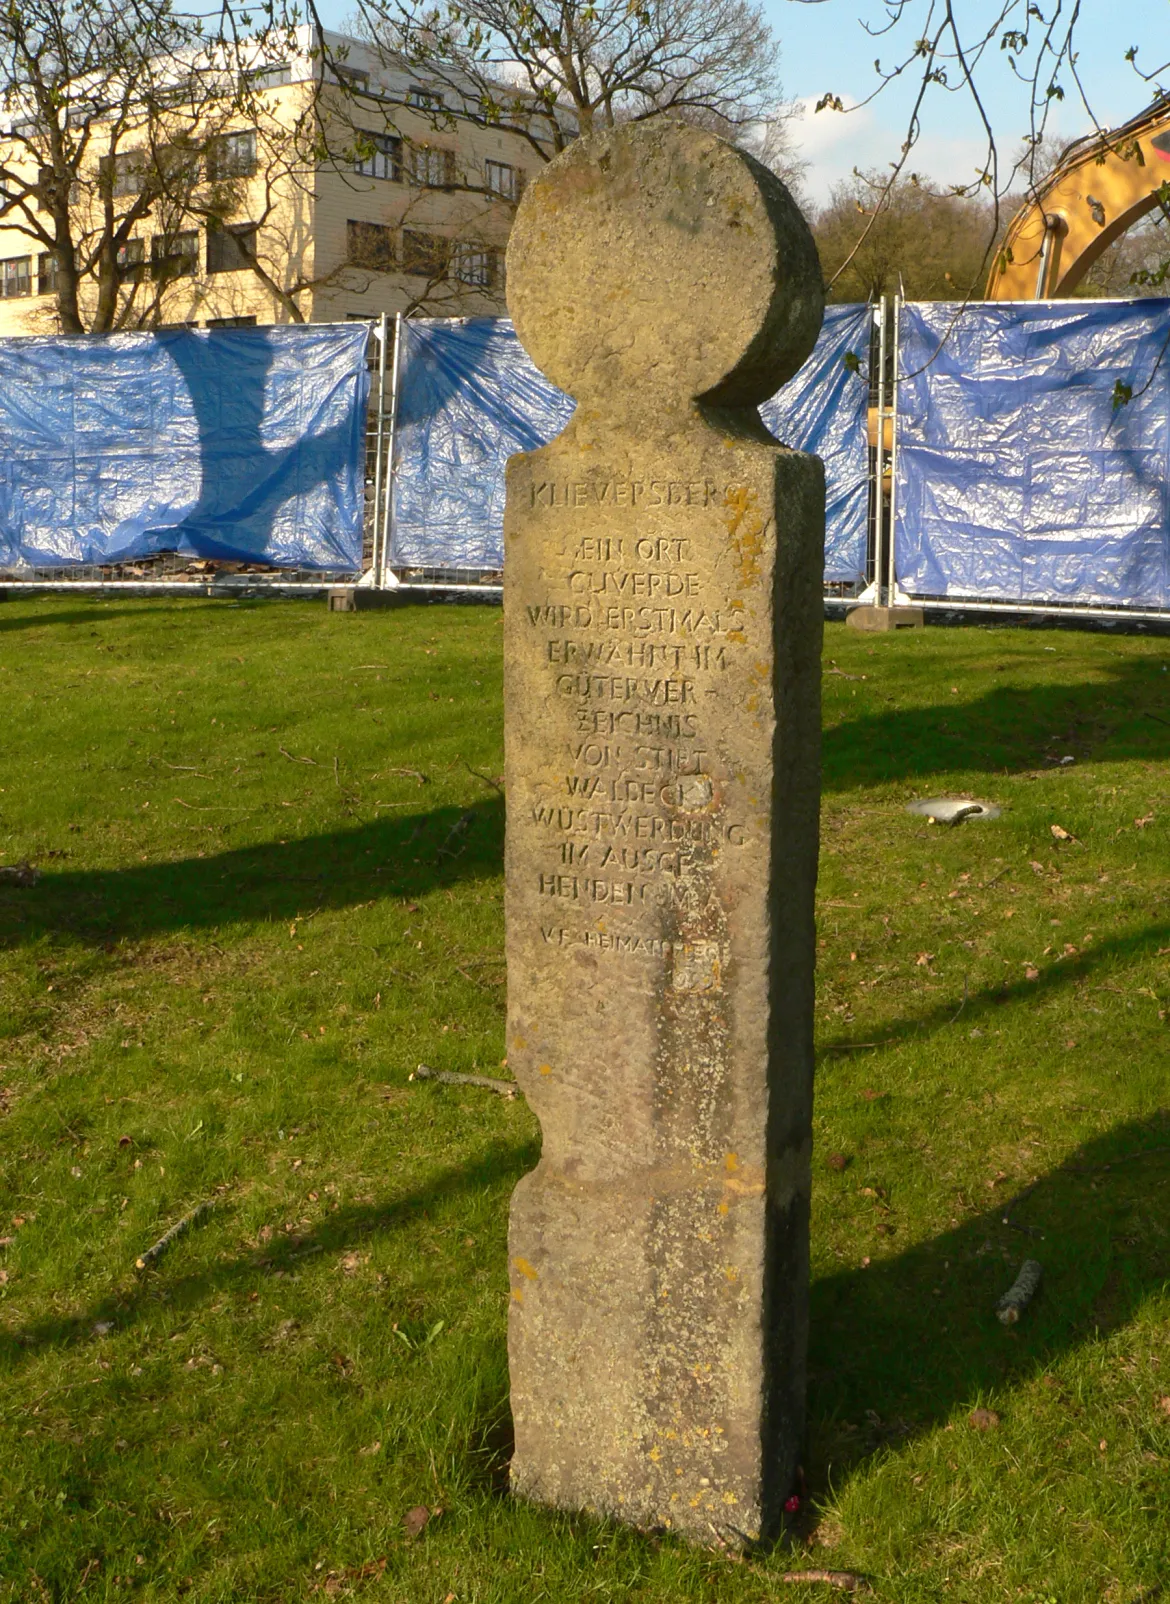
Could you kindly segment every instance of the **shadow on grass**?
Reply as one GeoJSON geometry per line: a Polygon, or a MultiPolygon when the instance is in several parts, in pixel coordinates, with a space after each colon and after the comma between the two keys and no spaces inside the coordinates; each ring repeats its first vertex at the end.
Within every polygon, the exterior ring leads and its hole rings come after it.
{"type": "Polygon", "coordinates": [[[209,856],[107,870],[45,871],[35,887],[0,887],[0,946],[14,946],[49,933],[64,933],[99,945],[184,928],[211,928],[239,921],[285,920],[322,908],[342,908],[385,896],[415,896],[465,880],[497,875],[503,866],[503,801],[493,797],[462,810],[451,806],[376,821],[345,830],[280,842],[267,842],[209,856]]]}
{"type": "MultiPolygon", "coordinates": [[[[88,624],[132,617],[137,619],[148,613],[172,612],[173,608],[170,602],[150,604],[144,601],[114,603],[95,596],[85,605],[85,598],[70,598],[70,602],[83,601],[83,606],[57,607],[32,613],[14,613],[7,607],[0,607],[0,637],[27,629],[88,624]]],[[[5,587],[0,578],[0,592],[5,587]]]]}
{"type": "Polygon", "coordinates": [[[1089,1142],[1024,1192],[971,1214],[949,1231],[868,1266],[822,1277],[812,1287],[810,1474],[816,1490],[881,1445],[933,1427],[990,1391],[1041,1374],[1061,1354],[1123,1327],[1170,1282],[1170,1110],[1148,1120],[1126,1122],[1089,1142]],[[1044,1266],[1043,1289],[1018,1325],[1004,1328],[993,1311],[1026,1256],[1044,1266]]]}
{"type": "MultiPolygon", "coordinates": [[[[132,1284],[116,1288],[82,1313],[52,1318],[28,1326],[0,1328],[0,1370],[12,1370],[41,1350],[68,1348],[92,1339],[95,1323],[108,1322],[121,1331],[132,1328],[147,1307],[156,1310],[159,1287],[165,1288],[167,1309],[177,1312],[193,1311],[222,1293],[263,1286],[265,1276],[293,1273],[322,1255],[338,1254],[362,1242],[408,1227],[426,1212],[466,1193],[489,1188],[499,1192],[502,1208],[520,1176],[535,1166],[539,1156],[539,1142],[528,1140],[507,1145],[497,1143],[478,1157],[443,1170],[430,1181],[405,1194],[365,1206],[342,1207],[305,1232],[286,1235],[187,1275],[175,1274],[175,1262],[184,1250],[176,1246],[171,1264],[164,1261],[132,1284]]],[[[229,1195],[218,1206],[225,1214],[231,1209],[229,1195]]]]}
{"type": "MultiPolygon", "coordinates": [[[[930,706],[875,713],[827,726],[823,740],[823,784],[826,791],[960,772],[1012,773],[1044,767],[1047,760],[1071,754],[1078,759],[1166,761],[1170,756],[1170,676],[1161,673],[1161,663],[1135,655],[1110,664],[1111,679],[1075,684],[1003,685],[970,702],[948,704],[949,694],[930,706]]],[[[952,684],[956,670],[943,641],[936,655],[939,687],[952,684]]],[[[881,686],[880,669],[871,673],[870,694],[881,686]]]]}
{"type": "MultiPolygon", "coordinates": [[[[966,1029],[995,1017],[999,1009],[1012,1004],[1034,1006],[1050,995],[1089,985],[1090,977],[1103,966],[1115,967],[1145,956],[1153,959],[1160,946],[1170,941],[1170,921],[1161,921],[1113,938],[1097,941],[1090,947],[1064,959],[1055,958],[1039,971],[1037,980],[1005,977],[968,995],[965,980],[963,996],[958,1005],[954,995],[928,1005],[918,1015],[881,1026],[882,1033],[875,1042],[844,1036],[818,1043],[818,1059],[860,1049],[895,1046],[954,1024],[966,1029]]],[[[961,971],[956,962],[949,974],[956,985],[961,971]]],[[[1037,967],[1046,963],[1044,957],[1037,957],[1037,967]]]]}

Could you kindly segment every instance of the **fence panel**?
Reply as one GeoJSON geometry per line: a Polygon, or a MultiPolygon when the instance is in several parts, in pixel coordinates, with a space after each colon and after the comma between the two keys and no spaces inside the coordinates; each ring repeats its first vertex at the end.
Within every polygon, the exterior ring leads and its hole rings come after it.
{"type": "Polygon", "coordinates": [[[896,562],[900,587],[911,596],[1030,604],[1163,609],[1170,606],[1170,529],[1167,504],[1170,461],[1170,300],[906,305],[902,309],[898,396],[896,562]],[[1117,383],[1133,389],[1128,405],[1114,405],[1117,383]]]}
{"type": "MultiPolygon", "coordinates": [[[[456,320],[412,320],[402,325],[403,353],[395,442],[394,497],[390,562],[396,567],[499,570],[503,563],[504,468],[508,455],[545,444],[566,425],[574,404],[533,366],[506,318],[456,320]]],[[[864,372],[868,346],[870,314],[866,307],[830,307],[816,350],[799,374],[760,410],[767,424],[787,445],[821,454],[826,462],[828,514],[826,580],[852,581],[864,579],[867,532],[866,383],[846,354],[855,353],[864,372]]]]}
{"type": "Polygon", "coordinates": [[[0,342],[0,567],[12,571],[116,563],[164,551],[279,566],[354,571],[361,567],[364,434],[369,381],[365,360],[368,325],[351,324],[125,334],[101,338],[30,338],[0,342]]]}

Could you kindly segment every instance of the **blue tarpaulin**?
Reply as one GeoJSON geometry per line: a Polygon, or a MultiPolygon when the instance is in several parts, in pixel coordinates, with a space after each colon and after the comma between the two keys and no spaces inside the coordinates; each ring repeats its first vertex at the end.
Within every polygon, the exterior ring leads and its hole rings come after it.
{"type": "Polygon", "coordinates": [[[867,380],[871,310],[862,305],[827,306],[817,347],[798,373],[760,411],[765,424],[776,437],[791,447],[822,457],[826,474],[826,516],[825,581],[865,582],[869,488],[866,419],[868,404],[867,380]],[[851,353],[858,363],[846,362],[851,353]]]}
{"type": "Polygon", "coordinates": [[[912,596],[1163,607],[1170,605],[1170,525],[1166,514],[1170,446],[1170,300],[905,305],[901,316],[896,554],[898,582],[912,596]],[[1128,405],[1113,406],[1117,382],[1133,389],[1128,405]]]}
{"type": "MultiPolygon", "coordinates": [[[[501,568],[505,466],[508,455],[548,443],[567,423],[574,404],[534,367],[506,319],[404,321],[395,458],[395,495],[391,562],[396,566],[501,568]]],[[[799,374],[761,411],[769,427],[789,446],[822,455],[826,463],[828,515],[826,579],[852,580],[864,577],[867,526],[866,383],[845,364],[846,352],[856,352],[864,368],[868,347],[869,313],[865,307],[830,307],[816,350],[799,374]]]]}
{"type": "Polygon", "coordinates": [[[99,338],[26,338],[0,342],[0,568],[108,563],[170,550],[207,557],[336,570],[359,569],[362,549],[368,326],[352,324],[124,334],[99,338]]]}

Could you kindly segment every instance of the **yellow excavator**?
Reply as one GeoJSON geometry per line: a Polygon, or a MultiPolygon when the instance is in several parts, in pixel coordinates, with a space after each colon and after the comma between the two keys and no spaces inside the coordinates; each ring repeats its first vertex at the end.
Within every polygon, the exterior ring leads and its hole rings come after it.
{"type": "Polygon", "coordinates": [[[1170,97],[1163,97],[1116,131],[1089,136],[1070,146],[1027,204],[1013,218],[988,280],[986,299],[1003,301],[1061,298],[1071,295],[1095,260],[1143,216],[1160,207],[1170,220],[1170,97]]]}

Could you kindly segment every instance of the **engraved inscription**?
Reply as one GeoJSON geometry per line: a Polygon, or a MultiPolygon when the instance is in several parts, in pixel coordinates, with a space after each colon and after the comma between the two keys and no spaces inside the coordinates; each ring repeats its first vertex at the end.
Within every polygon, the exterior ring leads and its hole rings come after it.
{"type": "Polygon", "coordinates": [[[626,507],[630,508],[705,507],[734,503],[745,487],[731,484],[722,486],[708,479],[692,481],[654,480],[557,481],[535,482],[531,487],[531,506],[568,509],[626,507]]]}
{"type": "MultiPolygon", "coordinates": [[[[591,910],[664,911],[703,909],[711,899],[706,869],[721,851],[743,848],[749,836],[746,818],[727,818],[711,738],[700,741],[700,703],[712,676],[722,678],[743,646],[742,602],[709,574],[694,553],[720,549],[720,518],[743,503],[744,487],[705,480],[686,482],[664,478],[594,481],[542,481],[530,487],[533,507],[562,509],[627,507],[641,511],[643,528],[620,534],[578,533],[567,539],[550,529],[543,542],[541,569],[550,599],[527,603],[524,616],[539,644],[541,671],[550,696],[565,703],[576,734],[565,742],[566,766],[557,782],[549,776],[531,810],[531,821],[548,841],[549,860],[538,866],[538,895],[591,910]],[[665,508],[692,509],[686,534],[652,527],[665,508]]],[[[698,967],[676,974],[671,986],[688,992],[718,985],[719,965],[696,960],[698,967]]]]}

